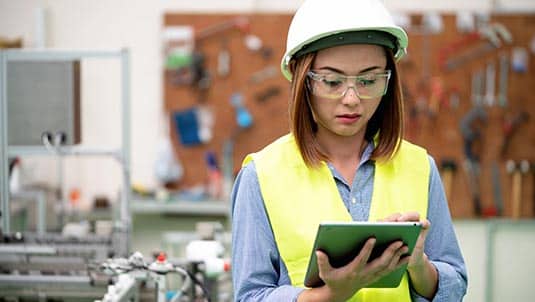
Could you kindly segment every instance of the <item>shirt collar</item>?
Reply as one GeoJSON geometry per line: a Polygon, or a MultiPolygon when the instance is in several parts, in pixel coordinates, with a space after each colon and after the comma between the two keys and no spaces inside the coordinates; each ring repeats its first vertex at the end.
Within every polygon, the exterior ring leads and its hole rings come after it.
{"type": "MultiPolygon", "coordinates": [[[[370,160],[372,152],[374,151],[375,147],[373,142],[366,141],[366,146],[361,156],[360,162],[358,166],[358,168],[365,164],[370,160]]],[[[328,162],[327,165],[333,174],[333,176],[341,181],[344,181],[340,174],[338,172],[330,162],[328,162]]]]}
{"type": "Polygon", "coordinates": [[[369,160],[370,160],[372,152],[374,151],[375,147],[373,142],[368,142],[367,140],[367,144],[361,156],[359,167],[365,163],[369,160]]]}

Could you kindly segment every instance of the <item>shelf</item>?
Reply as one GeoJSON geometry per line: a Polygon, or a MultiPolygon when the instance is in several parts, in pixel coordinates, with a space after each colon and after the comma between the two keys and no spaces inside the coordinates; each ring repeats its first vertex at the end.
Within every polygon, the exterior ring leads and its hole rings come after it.
{"type": "MultiPolygon", "coordinates": [[[[81,155],[102,156],[107,156],[120,157],[122,150],[119,148],[106,148],[100,147],[78,146],[62,146],[60,149],[61,155],[68,156],[66,155],[75,156],[81,155]]],[[[59,155],[49,150],[43,146],[8,146],[8,155],[12,157],[30,155],[59,155]]]]}
{"type": "Polygon", "coordinates": [[[69,49],[50,48],[46,49],[22,49],[4,50],[5,56],[10,61],[47,61],[70,60],[81,60],[87,58],[116,58],[120,57],[122,60],[128,54],[128,50],[124,49],[96,50],[87,50],[79,49],[81,50],[69,49]]]}
{"type": "Polygon", "coordinates": [[[130,204],[130,209],[132,214],[138,213],[139,214],[171,214],[194,215],[221,216],[229,216],[230,210],[229,203],[225,201],[219,200],[193,201],[181,200],[162,202],[148,199],[150,200],[132,200],[130,204]]]}

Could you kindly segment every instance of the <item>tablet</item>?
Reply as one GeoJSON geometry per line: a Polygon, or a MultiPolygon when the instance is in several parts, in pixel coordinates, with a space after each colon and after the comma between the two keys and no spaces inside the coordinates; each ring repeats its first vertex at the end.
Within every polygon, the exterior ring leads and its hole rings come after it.
{"type": "MultiPolygon", "coordinates": [[[[324,222],[319,225],[304,281],[305,286],[310,287],[318,287],[324,284],[319,275],[315,251],[319,249],[323,251],[328,255],[331,266],[336,267],[341,267],[352,261],[358,254],[368,238],[372,237],[376,237],[376,243],[369,260],[370,261],[380,256],[390,243],[401,240],[407,245],[409,250],[408,255],[412,252],[421,229],[421,223],[417,222],[355,222],[324,222]]],[[[408,265],[404,265],[370,285],[367,287],[380,288],[392,288],[398,286],[408,265]]]]}

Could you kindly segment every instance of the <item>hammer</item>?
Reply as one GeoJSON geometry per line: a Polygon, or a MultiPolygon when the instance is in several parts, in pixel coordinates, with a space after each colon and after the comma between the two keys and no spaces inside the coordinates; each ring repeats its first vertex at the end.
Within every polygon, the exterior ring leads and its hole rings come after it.
{"type": "Polygon", "coordinates": [[[506,164],[507,173],[512,174],[512,188],[511,192],[512,210],[512,219],[519,219],[521,214],[522,182],[522,175],[527,173],[530,167],[529,163],[526,159],[516,164],[513,160],[508,160],[506,164]]]}

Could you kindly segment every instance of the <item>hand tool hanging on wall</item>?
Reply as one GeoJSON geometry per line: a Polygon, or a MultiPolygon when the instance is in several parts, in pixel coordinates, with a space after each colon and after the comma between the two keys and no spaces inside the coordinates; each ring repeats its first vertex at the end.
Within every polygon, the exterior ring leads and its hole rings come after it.
{"type": "Polygon", "coordinates": [[[494,208],[487,208],[483,211],[485,216],[503,216],[504,205],[502,191],[500,172],[499,166],[496,161],[493,161],[491,166],[493,194],[494,208]]]}
{"type": "Polygon", "coordinates": [[[221,47],[218,54],[217,63],[217,71],[219,76],[223,78],[227,77],[228,76],[230,72],[231,56],[228,46],[228,39],[224,38],[223,38],[221,42],[221,47]]]}
{"type": "Polygon", "coordinates": [[[522,178],[529,170],[529,163],[526,159],[519,162],[516,162],[512,160],[508,160],[506,166],[508,173],[512,175],[511,199],[512,207],[512,219],[519,219],[521,215],[522,205],[522,178]]]}
{"type": "Polygon", "coordinates": [[[485,87],[486,90],[484,98],[485,104],[488,106],[493,106],[495,101],[495,67],[493,62],[487,64],[486,68],[485,87]]]}
{"type": "MultiPolygon", "coordinates": [[[[172,81],[174,85],[190,85],[202,91],[206,90],[210,85],[211,81],[209,73],[205,65],[205,55],[202,50],[202,43],[214,36],[221,36],[223,32],[237,30],[242,34],[249,35],[250,23],[248,17],[240,16],[223,22],[206,27],[195,32],[193,40],[194,48],[191,54],[191,57],[187,63],[182,65],[176,69],[172,81]]],[[[227,75],[230,71],[230,53],[228,50],[225,39],[223,39],[222,47],[218,55],[218,74],[223,77],[227,75]]]]}
{"type": "Polygon", "coordinates": [[[512,36],[510,32],[503,24],[498,23],[494,23],[482,27],[476,32],[468,34],[456,41],[439,50],[438,59],[438,63],[441,68],[446,71],[450,71],[473,59],[480,57],[485,54],[491,52],[505,44],[510,44],[512,41],[512,36]],[[472,47],[476,42],[484,41],[486,43],[472,47]],[[457,53],[461,50],[466,48],[470,49],[457,55],[457,53]]]}
{"type": "Polygon", "coordinates": [[[471,85],[471,97],[473,106],[482,106],[483,104],[483,97],[482,93],[484,84],[483,71],[481,70],[477,70],[472,74],[471,85]]]}
{"type": "Polygon", "coordinates": [[[252,84],[257,84],[268,79],[276,76],[279,72],[277,67],[273,65],[270,65],[260,70],[255,72],[250,76],[249,81],[252,84]]]}
{"type": "Polygon", "coordinates": [[[205,154],[205,158],[207,169],[207,176],[208,180],[207,187],[207,192],[209,197],[214,200],[219,200],[224,197],[223,194],[223,186],[222,173],[220,168],[218,162],[216,154],[212,151],[207,151],[205,154]]]}
{"type": "Polygon", "coordinates": [[[461,99],[459,90],[458,88],[454,86],[455,87],[450,88],[449,94],[449,98],[448,103],[449,101],[449,107],[452,109],[458,109],[460,104],[461,99]]]}
{"type": "Polygon", "coordinates": [[[220,23],[215,24],[197,31],[195,35],[195,41],[199,44],[203,42],[209,38],[215,36],[221,36],[222,33],[234,30],[238,30],[240,34],[244,36],[243,41],[246,48],[252,51],[256,52],[260,52],[264,56],[266,52],[270,52],[269,48],[265,46],[261,38],[256,35],[252,34],[250,28],[250,21],[248,17],[244,16],[239,16],[220,23]]]}
{"type": "Polygon", "coordinates": [[[529,120],[529,114],[524,111],[517,113],[517,114],[511,118],[505,118],[503,124],[502,131],[503,129],[503,141],[501,146],[500,155],[503,159],[506,154],[513,136],[518,130],[521,125],[529,120]]]}
{"type": "Polygon", "coordinates": [[[255,97],[256,101],[263,103],[272,98],[279,95],[281,91],[281,88],[278,86],[270,86],[256,94],[255,97]]]}
{"type": "Polygon", "coordinates": [[[475,31],[477,32],[472,32],[465,34],[459,39],[454,41],[439,49],[437,57],[438,59],[438,64],[440,68],[444,70],[448,68],[448,59],[451,59],[451,57],[462,49],[475,43],[476,42],[481,41],[482,37],[479,32],[475,31]]]}
{"type": "Polygon", "coordinates": [[[430,95],[429,99],[428,112],[431,117],[437,117],[441,104],[445,103],[444,98],[445,100],[445,96],[442,78],[437,76],[433,76],[435,77],[431,77],[430,86],[430,95]]]}
{"type": "Polygon", "coordinates": [[[200,43],[209,38],[213,36],[219,35],[223,32],[234,30],[238,30],[242,33],[248,33],[250,26],[250,22],[248,17],[242,16],[237,16],[239,17],[232,18],[228,20],[215,24],[209,26],[201,29],[195,32],[195,39],[196,43],[200,43]]]}
{"type": "Polygon", "coordinates": [[[231,99],[230,101],[236,112],[236,121],[239,127],[245,129],[251,127],[253,123],[253,119],[252,116],[243,104],[243,94],[239,93],[234,93],[231,95],[231,99]]]}
{"type": "Polygon", "coordinates": [[[184,64],[179,67],[175,69],[171,77],[171,81],[173,85],[179,86],[186,85],[190,85],[195,88],[203,90],[208,88],[210,84],[210,76],[208,71],[205,66],[205,55],[201,52],[195,49],[191,54],[189,59],[186,64],[184,64]]]}
{"type": "Polygon", "coordinates": [[[452,192],[453,178],[455,173],[457,169],[457,165],[454,159],[445,159],[441,161],[442,179],[446,195],[448,202],[452,202],[452,192]]]}
{"type": "Polygon", "coordinates": [[[475,14],[469,11],[457,11],[456,14],[456,28],[458,32],[463,33],[469,33],[474,32],[476,24],[475,15],[475,14]]]}
{"type": "Polygon", "coordinates": [[[411,141],[416,141],[420,128],[418,120],[419,115],[419,111],[417,106],[416,97],[405,81],[402,81],[401,86],[402,84],[402,89],[407,110],[405,112],[407,117],[405,120],[406,125],[405,128],[405,137],[411,141]]]}
{"type": "Polygon", "coordinates": [[[512,54],[512,58],[511,62],[512,70],[517,73],[526,73],[528,69],[529,63],[529,55],[527,49],[523,47],[515,47],[513,50],[512,54]]]}
{"type": "Polygon", "coordinates": [[[463,147],[465,158],[464,168],[467,173],[469,182],[468,183],[472,196],[472,200],[475,214],[479,217],[482,213],[482,208],[480,186],[479,177],[480,179],[480,170],[481,136],[481,131],[487,119],[487,115],[482,106],[475,106],[460,120],[460,131],[463,138],[463,147]]]}
{"type": "Polygon", "coordinates": [[[501,54],[499,60],[500,68],[499,87],[498,98],[498,102],[499,106],[504,107],[508,106],[507,105],[508,85],[509,63],[508,57],[507,54],[501,54]]]}

